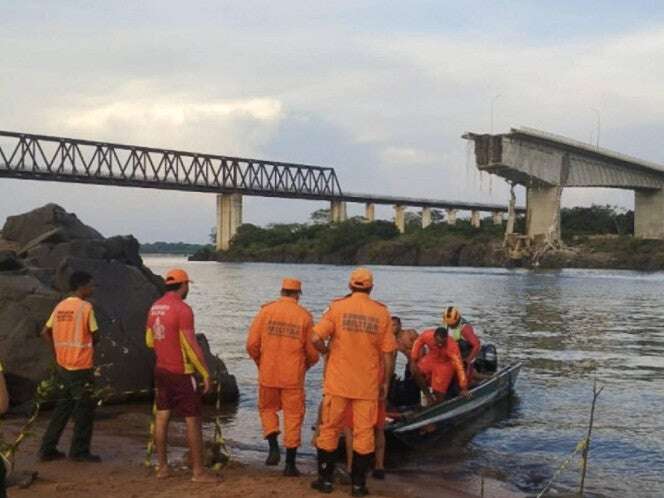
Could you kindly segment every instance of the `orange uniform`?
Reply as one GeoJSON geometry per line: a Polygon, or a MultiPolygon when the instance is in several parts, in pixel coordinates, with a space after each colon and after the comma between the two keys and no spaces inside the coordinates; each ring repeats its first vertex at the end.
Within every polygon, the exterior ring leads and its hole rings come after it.
{"type": "Polygon", "coordinates": [[[57,363],[64,369],[72,371],[89,369],[93,368],[93,341],[92,334],[97,331],[98,327],[92,305],[88,302],[78,297],[68,297],[59,303],[55,308],[46,324],[47,327],[52,329],[52,334],[57,363]]]}
{"type": "Polygon", "coordinates": [[[424,331],[414,343],[411,353],[411,361],[416,362],[420,370],[430,384],[433,391],[440,393],[446,392],[456,372],[461,389],[467,389],[467,381],[458,345],[454,339],[448,336],[443,346],[438,346],[435,337],[435,329],[429,329],[424,331]],[[428,350],[424,356],[422,350],[426,346],[428,350]]]}
{"type": "Polygon", "coordinates": [[[258,406],[265,437],[279,432],[279,422],[277,411],[284,410],[284,445],[288,448],[296,448],[300,446],[301,428],[305,411],[304,381],[306,370],[318,362],[318,353],[312,343],[313,320],[311,314],[304,308],[298,304],[295,298],[285,296],[263,306],[250,327],[246,345],[247,351],[258,366],[259,395],[258,406]]]}
{"type": "Polygon", "coordinates": [[[359,454],[368,454],[374,452],[374,428],[377,418],[380,370],[383,366],[382,354],[395,352],[396,342],[392,332],[390,313],[386,306],[370,298],[367,293],[354,292],[348,296],[333,301],[313,331],[323,341],[330,339],[328,357],[324,381],[324,396],[322,406],[320,432],[316,442],[318,448],[330,452],[337,448],[339,435],[343,427],[347,405],[351,404],[353,412],[353,448],[359,454]]]}

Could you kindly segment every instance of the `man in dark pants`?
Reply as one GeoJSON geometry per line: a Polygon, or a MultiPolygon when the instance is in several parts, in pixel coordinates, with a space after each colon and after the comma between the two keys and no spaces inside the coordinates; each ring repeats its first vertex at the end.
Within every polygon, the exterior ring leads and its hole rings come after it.
{"type": "Polygon", "coordinates": [[[95,333],[98,328],[92,305],[87,300],[93,292],[93,283],[91,274],[76,271],[71,275],[69,283],[72,294],[57,305],[42,332],[43,338],[53,349],[57,364],[56,380],[58,387],[56,391],[58,400],[43,438],[40,451],[40,461],[50,461],[64,458],[65,454],[57,450],[57,444],[70,417],[74,418],[74,431],[69,454],[71,460],[85,462],[101,462],[100,456],[91,454],[90,449],[93,427],[95,403],[92,397],[94,388],[93,347],[95,333]]]}

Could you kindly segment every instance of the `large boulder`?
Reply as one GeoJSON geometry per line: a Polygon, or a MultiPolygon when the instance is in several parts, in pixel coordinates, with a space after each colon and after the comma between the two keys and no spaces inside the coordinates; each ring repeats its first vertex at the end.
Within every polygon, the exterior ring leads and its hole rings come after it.
{"type": "MultiPolygon", "coordinates": [[[[144,337],[147,312],[152,303],[163,293],[163,280],[143,265],[137,240],[130,236],[104,239],[97,231],[85,225],[74,215],[55,205],[50,204],[26,214],[9,217],[1,235],[10,240],[0,239],[0,247],[21,247],[17,250],[0,250],[0,359],[4,364],[12,404],[25,403],[33,397],[36,384],[50,375],[54,367],[52,352],[39,335],[54,306],[66,295],[69,276],[76,270],[89,272],[95,280],[95,292],[91,299],[99,325],[99,341],[95,348],[95,363],[99,387],[106,400],[118,401],[151,397],[154,355],[145,345],[144,337]]],[[[236,400],[238,396],[237,384],[220,359],[212,354],[205,337],[199,337],[210,368],[221,384],[224,401],[236,400]]]]}
{"type": "Polygon", "coordinates": [[[21,247],[25,247],[32,241],[41,237],[51,238],[58,241],[66,241],[78,239],[103,239],[102,235],[92,228],[82,223],[75,214],[66,212],[63,208],[55,204],[49,204],[24,214],[8,217],[2,230],[2,238],[8,241],[17,242],[21,247]]]}

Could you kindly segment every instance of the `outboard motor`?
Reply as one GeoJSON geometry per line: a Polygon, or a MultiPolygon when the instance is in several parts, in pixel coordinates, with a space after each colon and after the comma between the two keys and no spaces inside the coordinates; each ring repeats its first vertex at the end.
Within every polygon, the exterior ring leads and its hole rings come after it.
{"type": "Polygon", "coordinates": [[[481,373],[495,373],[498,367],[497,352],[496,347],[492,344],[482,345],[474,364],[477,371],[481,373]]]}

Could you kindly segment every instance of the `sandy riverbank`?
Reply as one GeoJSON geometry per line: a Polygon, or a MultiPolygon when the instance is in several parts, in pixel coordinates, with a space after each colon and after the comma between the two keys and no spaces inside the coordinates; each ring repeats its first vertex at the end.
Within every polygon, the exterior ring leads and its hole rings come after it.
{"type": "MultiPolygon", "coordinates": [[[[222,471],[223,481],[218,485],[193,484],[189,480],[189,474],[183,467],[177,471],[175,477],[165,480],[158,480],[143,466],[148,410],[138,406],[122,407],[101,407],[93,443],[93,450],[104,458],[103,464],[84,464],[65,461],[39,463],[36,459],[39,438],[47,422],[47,415],[40,418],[33,430],[34,435],[22,445],[17,458],[17,471],[33,470],[39,473],[38,479],[27,489],[10,487],[9,498],[92,498],[138,498],[157,497],[164,498],[188,496],[205,498],[220,497],[316,497],[321,496],[308,487],[314,475],[314,460],[304,457],[300,465],[303,475],[299,478],[285,478],[280,475],[280,469],[265,468],[255,456],[234,450],[232,462],[222,471]]],[[[382,497],[426,498],[430,497],[453,498],[471,498],[479,496],[479,478],[452,481],[448,480],[432,482],[430,477],[388,475],[385,482],[369,481],[373,496],[382,497]]],[[[176,422],[172,428],[172,464],[182,459],[184,441],[182,423],[176,422]]],[[[487,480],[485,484],[485,495],[494,498],[512,498],[520,495],[509,490],[502,482],[487,480]]],[[[22,425],[24,419],[8,419],[3,425],[3,436],[10,441],[22,425]]],[[[338,485],[333,496],[348,496],[349,486],[338,485]]],[[[61,449],[65,449],[70,439],[70,429],[64,433],[61,449]]]]}

